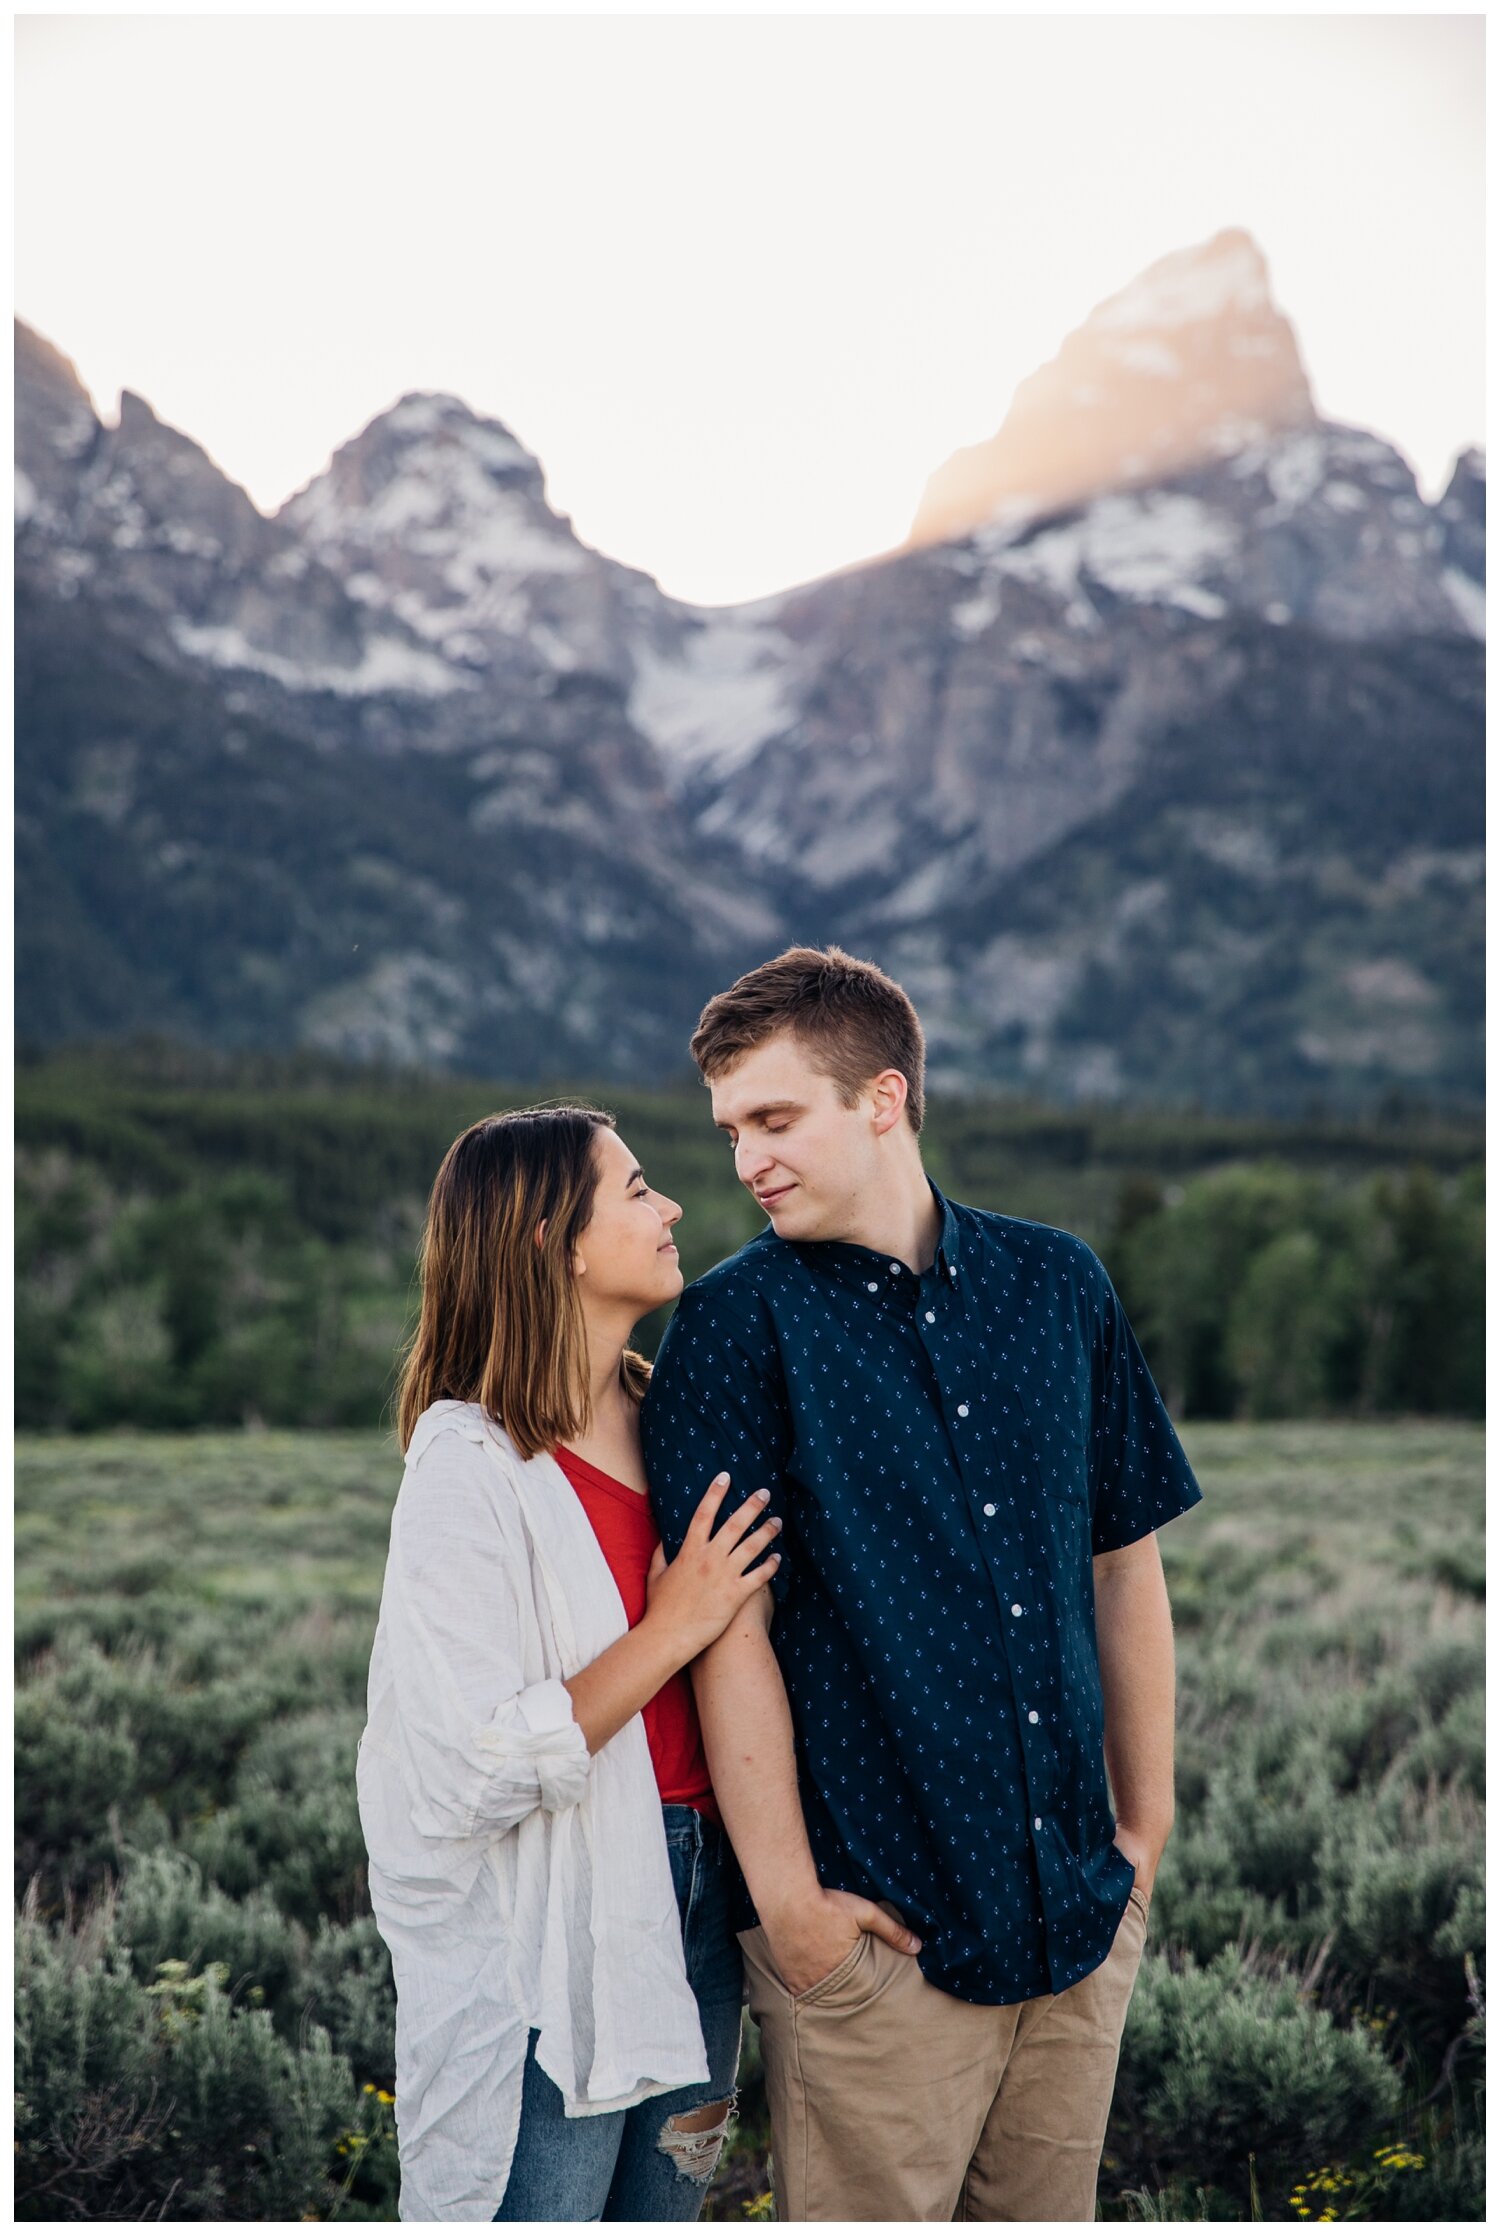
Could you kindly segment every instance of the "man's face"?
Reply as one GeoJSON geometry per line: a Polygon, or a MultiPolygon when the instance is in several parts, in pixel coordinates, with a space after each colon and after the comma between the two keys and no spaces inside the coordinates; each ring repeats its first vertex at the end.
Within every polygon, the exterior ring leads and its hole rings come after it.
{"type": "Polygon", "coordinates": [[[849,1233],[873,1171],[873,1100],[866,1094],[853,1109],[845,1106],[833,1081],[813,1067],[806,1049],[792,1032],[783,1030],[758,1047],[711,1083],[713,1119],[733,1145],[737,1175],[765,1210],[777,1234],[787,1240],[830,1240],[849,1233]]]}

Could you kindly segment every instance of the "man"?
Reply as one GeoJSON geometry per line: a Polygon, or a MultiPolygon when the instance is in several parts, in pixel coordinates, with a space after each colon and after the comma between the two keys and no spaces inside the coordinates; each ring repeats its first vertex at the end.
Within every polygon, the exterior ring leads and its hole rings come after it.
{"type": "Polygon", "coordinates": [[[675,1556],[708,1475],[727,1467],[733,1501],[765,1486],[784,1525],[777,1574],[692,1672],[714,1789],[748,1889],[740,1933],[767,2075],[778,2211],[787,2220],[1090,2219],[1124,2020],[1145,1937],[1152,1880],[1173,1819],[1174,1649],[1155,1530],[1202,1496],[1102,1264],[1081,1240],[1061,1230],[948,1202],[922,1169],[923,1036],[908,996],[882,972],[839,951],[792,948],[708,1003],[691,1046],[742,1179],[771,1226],[681,1296],[641,1416],[653,1501],[668,1554],[675,1556]]]}

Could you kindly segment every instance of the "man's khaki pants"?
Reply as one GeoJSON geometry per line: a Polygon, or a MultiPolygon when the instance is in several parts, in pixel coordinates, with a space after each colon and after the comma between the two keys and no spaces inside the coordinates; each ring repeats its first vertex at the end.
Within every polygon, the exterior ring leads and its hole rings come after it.
{"type": "Polygon", "coordinates": [[[837,1968],[802,1995],[791,1996],[772,1969],[763,1928],[739,1934],[749,1979],[749,2005],[760,2032],[770,2111],[778,2219],[820,2221],[1094,2221],[1097,2173],[1114,2087],[1121,2035],[1146,1936],[1150,1897],[1134,1890],[1104,1963],[1067,1990],[1005,2005],[979,2005],[950,1996],[924,1980],[916,1961],[867,1932],[837,1968]]]}

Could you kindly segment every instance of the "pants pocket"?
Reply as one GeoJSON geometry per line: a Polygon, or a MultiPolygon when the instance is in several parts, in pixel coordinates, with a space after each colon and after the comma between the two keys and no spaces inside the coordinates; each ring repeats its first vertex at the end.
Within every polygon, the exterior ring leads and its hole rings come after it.
{"type": "Polygon", "coordinates": [[[833,1969],[807,1989],[791,1998],[794,2008],[800,2010],[812,2004],[834,1996],[853,1975],[872,1938],[868,1932],[862,1929],[855,1944],[833,1969]]]}

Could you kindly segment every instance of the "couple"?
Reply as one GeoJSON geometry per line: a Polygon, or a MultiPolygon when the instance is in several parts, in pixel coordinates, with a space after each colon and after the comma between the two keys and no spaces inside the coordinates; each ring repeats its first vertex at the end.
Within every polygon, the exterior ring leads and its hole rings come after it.
{"type": "Polygon", "coordinates": [[[908,996],[882,972],[839,951],[796,948],[751,972],[707,1005],[691,1045],[721,1130],[770,1225],[681,1296],[653,1369],[627,1346],[636,1321],[683,1288],[671,1234],[681,1207],[650,1185],[603,1113],[557,1108],[487,1118],[453,1144],[435,1181],[423,1249],[421,1318],[400,1391],[405,1471],[395,1511],[357,1775],[373,1905],[397,1984],[397,2110],[404,2220],[694,2220],[701,2209],[734,2105],[743,2000],[759,2024],[782,2220],[1090,2220],[1126,2009],[1143,1950],[1153,1875],[1173,1820],[1174,1650],[1155,1531],[1201,1495],[1103,1266],[1073,1235],[947,1201],[922,1169],[923,1033],[908,996]]]}

